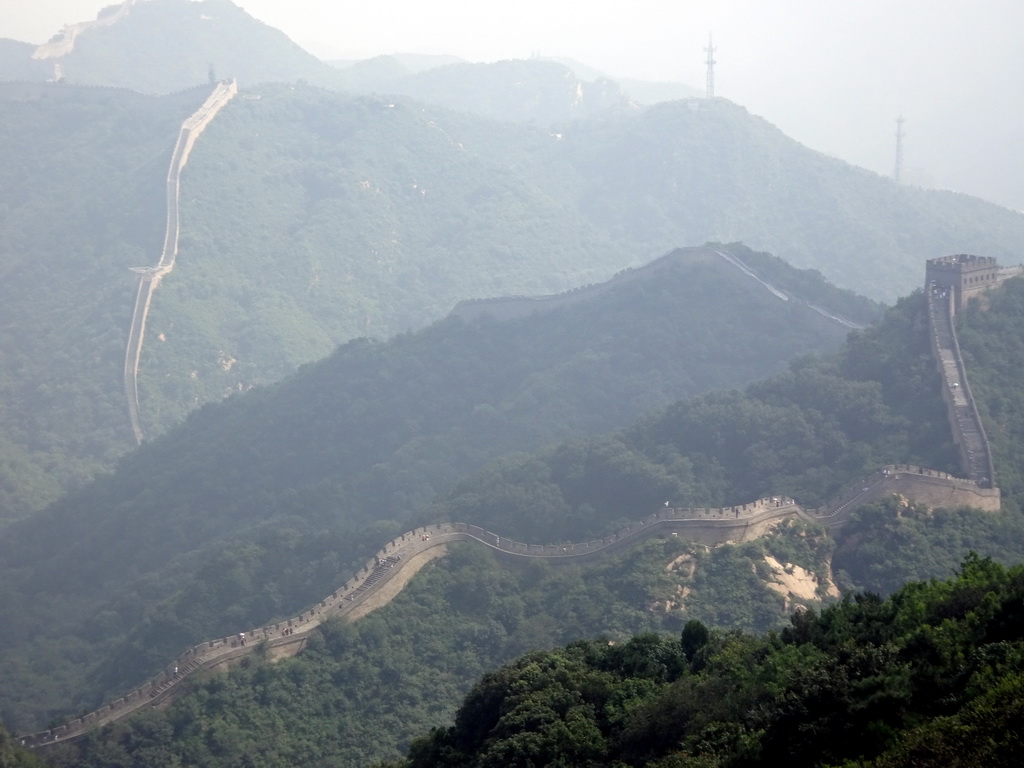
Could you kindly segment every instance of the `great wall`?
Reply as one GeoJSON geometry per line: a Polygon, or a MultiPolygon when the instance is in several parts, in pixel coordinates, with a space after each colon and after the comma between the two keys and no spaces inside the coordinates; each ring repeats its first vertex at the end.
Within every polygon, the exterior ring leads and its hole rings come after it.
{"type": "MultiPolygon", "coordinates": [[[[505,559],[541,558],[554,563],[574,563],[605,556],[651,536],[678,535],[710,545],[750,540],[764,534],[772,524],[792,516],[828,527],[839,527],[861,506],[895,494],[932,507],[968,506],[994,512],[1000,509],[1000,490],[996,487],[991,452],[966,376],[952,318],[968,299],[1018,273],[1022,268],[1000,269],[993,259],[962,255],[929,260],[925,271],[932,353],[939,369],[950,425],[960,452],[965,478],[912,465],[889,465],[845,488],[828,505],[810,511],[786,496],[768,496],[746,504],[721,508],[665,508],[607,537],[573,544],[526,544],[467,523],[440,523],[418,528],[390,541],[338,589],[298,616],[204,642],[187,650],[155,676],[122,698],[60,726],[20,737],[21,745],[31,748],[63,743],[150,706],[158,706],[182,690],[182,682],[198,671],[213,669],[259,650],[285,656],[300,651],[312,631],[328,616],[357,618],[366,612],[359,610],[401,573],[407,578],[425,564],[429,550],[459,541],[476,542],[505,559]]],[[[523,305],[537,307],[535,300],[522,298],[501,303],[518,316],[523,305]]],[[[750,274],[775,294],[778,290],[750,274]]],[[[584,290],[602,290],[605,284],[584,290]]]]}
{"type": "MultiPolygon", "coordinates": [[[[344,584],[315,605],[293,617],[198,644],[183,653],[152,678],[123,697],[66,724],[18,738],[22,746],[33,748],[66,742],[147,707],[159,706],[184,689],[183,682],[192,674],[230,663],[256,651],[275,649],[286,655],[299,651],[323,620],[332,616],[352,617],[389,583],[423,565],[427,553],[455,542],[475,542],[507,560],[538,558],[554,563],[577,563],[606,556],[652,536],[679,535],[711,545],[755,539],[780,520],[793,517],[831,527],[841,526],[859,506],[897,494],[930,506],[969,506],[995,512],[1001,507],[991,450],[968,379],[955,330],[955,314],[972,298],[1022,270],[1018,267],[1000,269],[993,258],[957,255],[927,261],[926,290],[932,350],[942,381],[949,425],[959,451],[963,478],[912,465],[889,465],[852,484],[823,508],[806,509],[787,496],[768,496],[745,504],[721,508],[665,508],[607,537],[571,544],[527,544],[467,523],[438,523],[417,528],[389,541],[344,584]]],[[[219,84],[199,109],[182,124],[167,176],[167,223],[162,253],[155,267],[141,268],[125,359],[124,384],[133,432],[138,442],[145,440],[139,408],[137,378],[147,315],[155,288],[173,268],[178,247],[180,175],[195,141],[219,110],[238,92],[233,81],[219,84]]],[[[452,313],[470,317],[485,311],[502,319],[553,309],[604,289],[615,280],[548,297],[516,297],[463,302],[452,313]]],[[[126,0],[114,11],[93,21],[67,27],[57,39],[38,47],[32,58],[57,59],[71,52],[77,35],[91,28],[111,25],[128,13],[136,0],[126,0]]],[[[731,263],[781,300],[790,301],[794,297],[764,281],[731,253],[706,248],[679,250],[691,254],[701,250],[731,263]]],[[[861,327],[847,319],[810,304],[812,310],[849,328],[861,327]]],[[[650,266],[621,272],[615,278],[628,279],[650,266]]]]}
{"type": "Polygon", "coordinates": [[[139,275],[135,301],[126,348],[123,383],[131,425],[136,441],[141,444],[145,438],[138,395],[138,371],[144,338],[146,322],[153,294],[163,276],[173,271],[177,254],[180,231],[179,201],[180,197],[180,177],[196,140],[220,109],[237,94],[237,82],[232,80],[218,83],[199,109],[183,122],[170,162],[166,184],[166,222],[164,243],[159,260],[155,266],[134,269],[139,275]]]}
{"type": "Polygon", "coordinates": [[[827,506],[807,511],[790,498],[781,496],[765,497],[746,504],[721,508],[665,508],[611,535],[579,543],[542,545],[524,543],[467,523],[439,523],[414,529],[388,542],[343,585],[315,605],[293,617],[198,644],[181,654],[150,680],[116,701],[63,725],[20,737],[21,746],[34,748],[63,743],[128,716],[142,708],[158,706],[182,690],[182,682],[197,672],[218,667],[260,650],[282,656],[292,655],[302,649],[310,633],[327,617],[364,615],[358,609],[408,568],[413,576],[426,561],[429,550],[465,540],[485,546],[502,558],[514,560],[537,558],[554,563],[577,563],[606,556],[652,536],[677,535],[711,545],[749,540],[763,535],[773,523],[792,516],[831,528],[842,525],[859,506],[896,494],[935,506],[971,506],[997,512],[999,505],[998,488],[981,488],[971,480],[911,465],[890,465],[850,486],[827,506]]]}
{"type": "MultiPolygon", "coordinates": [[[[610,554],[651,536],[678,535],[710,545],[744,541],[759,537],[779,520],[795,517],[829,527],[841,526],[858,507],[895,494],[934,507],[968,506],[998,512],[1001,502],[990,448],[968,381],[955,330],[954,315],[968,300],[1022,270],[998,268],[994,259],[962,255],[929,260],[925,273],[932,352],[943,381],[943,396],[965,478],[911,465],[889,465],[850,485],[824,507],[807,510],[787,496],[769,496],[745,504],[721,508],[665,508],[607,537],[573,544],[526,544],[467,523],[439,523],[412,530],[390,541],[338,589],[297,616],[201,643],[184,652],[150,680],[112,703],[63,725],[20,737],[21,745],[31,748],[63,743],[145,708],[158,706],[183,690],[182,682],[200,670],[213,669],[260,650],[283,656],[298,652],[325,617],[336,616],[357,618],[377,606],[371,599],[400,574],[407,580],[428,560],[430,551],[454,542],[474,542],[507,559],[541,558],[554,563],[580,562],[610,554]]],[[[201,108],[182,125],[167,179],[167,226],[163,251],[158,266],[141,271],[125,367],[125,387],[137,440],[144,440],[137,398],[137,370],[148,306],[159,279],[173,268],[177,250],[179,176],[196,138],[220,108],[238,92],[234,82],[219,84],[201,108]]],[[[486,312],[502,319],[549,310],[605,290],[617,281],[628,280],[670,258],[720,258],[740,270],[784,302],[794,297],[766,282],[732,254],[709,248],[681,249],[639,270],[625,270],[609,281],[548,297],[517,297],[461,303],[452,313],[470,317],[486,312]]],[[[821,316],[852,329],[859,325],[809,304],[821,316]]]]}

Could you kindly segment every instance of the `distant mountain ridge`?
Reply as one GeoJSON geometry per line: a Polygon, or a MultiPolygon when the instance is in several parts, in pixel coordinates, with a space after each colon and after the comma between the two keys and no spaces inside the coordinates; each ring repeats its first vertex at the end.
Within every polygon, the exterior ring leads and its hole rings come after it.
{"type": "Polygon", "coordinates": [[[161,94],[189,88],[209,80],[212,69],[215,77],[236,77],[244,86],[260,82],[304,80],[323,85],[336,84],[336,69],[312,56],[275,29],[255,20],[230,0],[130,0],[101,10],[96,20],[71,25],[47,43],[31,49],[30,58],[46,65],[44,69],[21,62],[15,50],[0,58],[0,79],[20,79],[32,71],[47,72],[44,76],[76,84],[122,86],[142,93],[161,94]]]}
{"type": "MultiPolygon", "coordinates": [[[[719,248],[713,246],[680,248],[642,267],[623,270],[604,283],[585,285],[564,293],[541,296],[513,296],[466,300],[456,305],[449,316],[470,320],[486,315],[503,320],[553,312],[579,302],[591,301],[632,281],[649,281],[657,273],[671,270],[676,263],[707,263],[721,259],[758,283],[778,299],[784,301],[794,300],[793,296],[763,280],[734,253],[738,248],[734,245],[731,253],[727,247],[719,248]]],[[[849,329],[862,329],[868,321],[867,315],[859,315],[867,309],[861,302],[851,301],[852,296],[833,291],[824,281],[820,281],[821,297],[815,300],[828,304],[830,299],[836,304],[853,309],[865,322],[861,324],[820,308],[805,299],[795,300],[818,310],[823,316],[849,329]]]]}
{"type": "Polygon", "coordinates": [[[454,110],[465,110],[494,120],[530,122],[543,126],[600,115],[610,110],[629,108],[629,97],[618,84],[607,78],[585,80],[564,64],[547,60],[506,60],[488,64],[470,63],[454,63],[413,72],[401,69],[398,58],[380,57],[341,70],[342,84],[356,91],[401,95],[454,110]]]}
{"type": "MultiPolygon", "coordinates": [[[[203,135],[182,180],[180,264],[154,297],[150,341],[141,361],[140,397],[153,435],[176,423],[196,406],[283,376],[357,336],[388,337],[443,317],[461,300],[516,294],[546,294],[603,279],[682,245],[743,240],[882,299],[919,284],[921,262],[938,254],[973,251],[1013,263],[1024,249],[1024,216],[962,196],[906,188],[803,148],[763,121],[724,101],[690,100],[647,109],[614,109],[552,129],[528,123],[489,120],[392,96],[345,96],[300,84],[246,88],[203,135]]],[[[143,116],[151,101],[122,90],[6,83],[3,93],[7,209],[0,210],[0,262],[20,264],[28,253],[36,253],[4,308],[18,319],[8,360],[52,342],[10,385],[28,387],[30,402],[46,406],[16,409],[7,433],[13,463],[2,490],[18,517],[95,467],[109,467],[123,449],[118,374],[104,377],[111,357],[121,357],[132,303],[108,298],[131,284],[127,268],[152,263],[164,217],[158,198],[168,162],[152,154],[126,165],[112,159],[148,146],[171,148],[177,127],[158,129],[143,116]],[[98,386],[85,398],[74,380],[37,366],[66,347],[44,319],[74,310],[76,336],[62,361],[98,386]],[[150,220],[110,215],[145,170],[148,185],[126,207],[152,203],[150,220]],[[85,292],[72,262],[86,270],[116,253],[118,266],[85,292]],[[66,157],[58,172],[41,179],[27,160],[47,169],[56,156],[66,157]],[[72,135],[60,122],[73,112],[80,124],[72,135]],[[128,237],[122,230],[129,219],[139,230],[128,237]]]]}

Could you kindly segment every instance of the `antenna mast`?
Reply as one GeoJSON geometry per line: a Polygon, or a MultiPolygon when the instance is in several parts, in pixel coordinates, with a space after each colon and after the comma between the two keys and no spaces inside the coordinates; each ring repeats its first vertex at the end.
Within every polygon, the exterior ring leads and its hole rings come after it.
{"type": "Polygon", "coordinates": [[[903,137],[904,139],[903,125],[905,121],[902,115],[896,119],[897,127],[896,134],[896,157],[893,177],[896,184],[901,184],[901,173],[903,165],[903,137]]]}
{"type": "Polygon", "coordinates": [[[708,44],[704,49],[707,53],[706,64],[707,70],[706,93],[706,98],[710,100],[714,98],[714,67],[715,63],[714,54],[715,49],[712,43],[712,37],[710,31],[708,44]]]}

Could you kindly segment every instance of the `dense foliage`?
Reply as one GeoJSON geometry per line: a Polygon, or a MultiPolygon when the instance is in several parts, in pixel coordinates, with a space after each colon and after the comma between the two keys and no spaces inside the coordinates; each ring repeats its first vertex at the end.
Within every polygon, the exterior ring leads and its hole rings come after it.
{"type": "Polygon", "coordinates": [[[0,725],[0,765],[4,768],[44,768],[45,763],[37,757],[19,747],[17,741],[0,725]]]}
{"type": "Polygon", "coordinates": [[[1010,503],[1006,503],[1000,515],[968,508],[954,509],[932,509],[905,499],[894,497],[859,509],[836,536],[840,542],[831,565],[836,582],[847,591],[859,590],[885,595],[912,581],[948,577],[967,552],[981,552],[1001,563],[1024,562],[1024,515],[1010,503]]]}
{"type": "Polygon", "coordinates": [[[885,601],[867,594],[823,610],[798,612],[784,632],[757,637],[708,631],[700,622],[689,622],[677,639],[642,634],[625,643],[578,642],[558,651],[533,653],[482,679],[466,698],[451,727],[436,729],[413,744],[405,768],[449,766],[702,766],[935,766],[1017,765],[1024,742],[1024,616],[1024,567],[1006,568],[975,557],[949,582],[911,583],[885,601]]]}

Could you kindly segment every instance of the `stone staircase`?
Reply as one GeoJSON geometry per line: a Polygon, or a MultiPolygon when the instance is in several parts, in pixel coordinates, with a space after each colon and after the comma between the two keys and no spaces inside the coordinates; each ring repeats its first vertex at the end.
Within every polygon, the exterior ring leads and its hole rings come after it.
{"type": "Polygon", "coordinates": [[[981,487],[994,488],[994,465],[989,444],[967,378],[955,331],[952,293],[947,290],[928,288],[929,320],[933,350],[939,370],[943,378],[943,398],[946,403],[950,425],[961,456],[961,462],[964,475],[981,487]]]}

